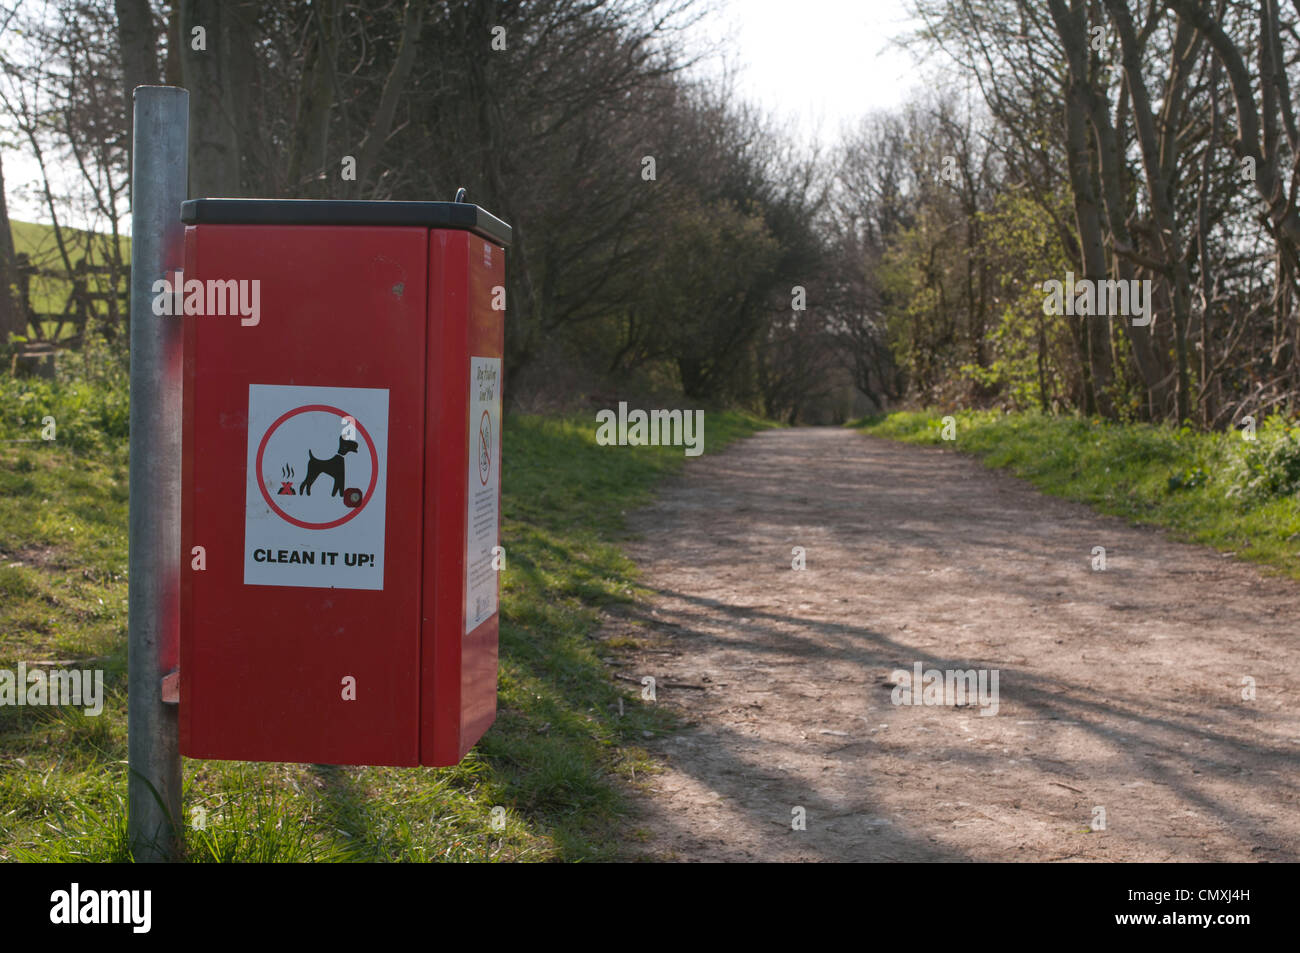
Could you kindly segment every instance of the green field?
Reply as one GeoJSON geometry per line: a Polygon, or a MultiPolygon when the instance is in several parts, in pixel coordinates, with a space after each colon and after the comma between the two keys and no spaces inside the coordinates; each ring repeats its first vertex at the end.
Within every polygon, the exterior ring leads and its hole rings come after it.
{"type": "MultiPolygon", "coordinates": [[[[509,559],[503,576],[499,713],[496,723],[461,765],[453,768],[337,768],[292,764],[185,761],[187,854],[195,861],[314,860],[597,860],[617,858],[625,852],[623,809],[631,777],[654,769],[638,742],[672,727],[669,718],[614,682],[601,658],[620,650],[595,638],[602,606],[638,598],[634,567],[619,551],[623,511],[647,501],[656,482],[685,463],[681,448],[617,448],[596,446],[594,416],[577,420],[508,415],[504,429],[502,541],[509,559]],[[508,814],[504,832],[490,829],[491,809],[500,804],[508,814]]],[[[99,718],[68,708],[0,707],[0,860],[124,860],[127,856],[124,815],[126,736],[125,684],[127,473],[125,380],[109,359],[97,363],[94,353],[52,382],[0,379],[0,552],[0,668],[13,669],[19,660],[56,660],[104,670],[109,700],[99,718]],[[40,440],[43,417],[58,422],[55,441],[40,440]]],[[[764,425],[740,414],[709,413],[706,447],[711,451],[764,425]]]]}
{"type": "Polygon", "coordinates": [[[939,412],[901,412],[849,424],[866,433],[918,443],[935,444],[978,455],[989,467],[1007,468],[1045,492],[1089,504],[1099,511],[1170,529],[1181,538],[1202,543],[1266,565],[1300,580],[1300,430],[1278,416],[1261,423],[1252,441],[1243,432],[1210,433],[1137,423],[1123,424],[1071,416],[1053,417],[1032,413],[1004,414],[994,411],[954,411],[955,440],[943,439],[943,418],[939,412]]]}

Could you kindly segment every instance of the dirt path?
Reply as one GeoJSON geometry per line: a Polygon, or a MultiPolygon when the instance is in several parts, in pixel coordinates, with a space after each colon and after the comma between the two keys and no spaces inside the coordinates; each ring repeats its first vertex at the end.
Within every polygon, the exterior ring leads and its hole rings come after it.
{"type": "Polygon", "coordinates": [[[1300,856],[1296,783],[1300,758],[1300,586],[1239,562],[1052,498],[955,452],[893,443],[837,428],[768,431],[696,463],[630,524],[642,537],[629,548],[656,594],[648,614],[611,618],[606,634],[632,634],[643,646],[618,671],[658,678],[658,703],[681,711],[693,727],[650,744],[670,767],[654,779],[628,834],[649,857],[682,860],[925,860],[1296,861],[1300,856]],[[998,669],[998,709],[990,718],[977,705],[894,705],[888,679],[918,662],[938,670],[998,669]],[[1107,569],[1093,571],[1093,546],[1105,546],[1107,569]],[[791,569],[795,546],[806,548],[806,571],[791,569]],[[1243,701],[1243,675],[1255,679],[1257,698],[1243,701]],[[806,811],[806,830],[792,830],[793,809],[806,811]],[[704,685],[705,691],[664,687],[664,682],[704,685]]]}

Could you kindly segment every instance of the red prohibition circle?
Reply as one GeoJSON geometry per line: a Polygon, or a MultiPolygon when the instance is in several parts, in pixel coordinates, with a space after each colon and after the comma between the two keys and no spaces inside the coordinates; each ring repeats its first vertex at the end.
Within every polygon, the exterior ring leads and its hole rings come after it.
{"type": "Polygon", "coordinates": [[[361,423],[353,418],[353,423],[364,438],[370,451],[372,461],[370,483],[361,502],[343,517],[327,523],[312,523],[299,520],[284,512],[274,501],[268,492],[262,478],[262,466],[264,451],[271,434],[288,419],[299,414],[309,412],[328,412],[340,418],[349,416],[337,408],[326,405],[305,405],[289,411],[276,420],[267,430],[260,441],[256,458],[256,474],[259,488],[265,501],[281,518],[298,527],[315,530],[322,530],[336,527],[345,523],[357,516],[369,501],[377,484],[379,465],[377,452],[371,436],[361,423]]]}
{"type": "Polygon", "coordinates": [[[480,465],[479,467],[481,484],[485,486],[491,471],[490,445],[491,437],[491,419],[488,411],[484,410],[480,423],[480,441],[484,444],[483,450],[488,456],[488,466],[486,470],[480,465]]]}

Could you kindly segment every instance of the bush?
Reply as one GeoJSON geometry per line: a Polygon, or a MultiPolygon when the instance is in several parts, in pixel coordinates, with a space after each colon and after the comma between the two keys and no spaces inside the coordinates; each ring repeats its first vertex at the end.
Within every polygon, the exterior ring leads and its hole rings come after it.
{"type": "Polygon", "coordinates": [[[55,440],[78,451],[97,452],[116,447],[125,448],[129,434],[129,374],[124,360],[100,340],[92,336],[81,351],[60,353],[54,380],[13,377],[0,373],[0,440],[39,440],[47,417],[55,420],[55,440]]]}
{"type": "Polygon", "coordinates": [[[1257,430],[1254,440],[1240,440],[1237,450],[1229,460],[1227,496],[1250,502],[1263,502],[1269,499],[1294,495],[1300,490],[1300,429],[1291,426],[1285,418],[1275,416],[1266,419],[1257,430]]]}

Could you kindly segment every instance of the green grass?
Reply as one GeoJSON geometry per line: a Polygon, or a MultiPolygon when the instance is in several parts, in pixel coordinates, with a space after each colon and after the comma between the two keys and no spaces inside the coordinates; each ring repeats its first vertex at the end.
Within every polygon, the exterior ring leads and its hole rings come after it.
{"type": "MultiPolygon", "coordinates": [[[[622,856],[623,779],[654,768],[640,744],[647,733],[672,729],[666,713],[641,703],[635,686],[622,692],[601,660],[616,650],[595,638],[602,607],[639,598],[634,567],[619,549],[624,512],[647,501],[657,481],[684,465],[681,448],[613,448],[596,446],[594,415],[577,421],[509,415],[505,427],[502,537],[508,560],[503,579],[498,719],[462,764],[451,768],[354,768],[186,760],[184,803],[187,857],[193,861],[604,860],[622,856]],[[494,806],[506,810],[505,830],[491,829],[494,806]]],[[[110,362],[98,368],[92,360],[52,382],[0,380],[0,491],[0,668],[14,669],[17,660],[62,659],[104,670],[108,699],[99,718],[64,708],[0,707],[0,860],[124,860],[128,856],[125,830],[126,712],[125,684],[127,463],[125,401],[110,362]],[[42,416],[59,421],[55,441],[39,440],[42,416]]],[[[708,452],[764,425],[734,413],[707,415],[708,452]]]]}
{"type": "Polygon", "coordinates": [[[902,412],[850,423],[865,433],[916,443],[937,444],[978,455],[987,466],[1007,469],[1049,494],[1087,503],[1102,512],[1171,530],[1180,538],[1201,543],[1268,566],[1300,580],[1300,510],[1295,473],[1300,452],[1296,431],[1276,417],[1261,425],[1254,441],[1247,441],[1241,433],[1206,433],[1146,424],[1122,424],[1071,416],[1053,417],[1032,413],[1004,414],[994,411],[954,411],[955,440],[944,440],[940,413],[902,412]]]}

